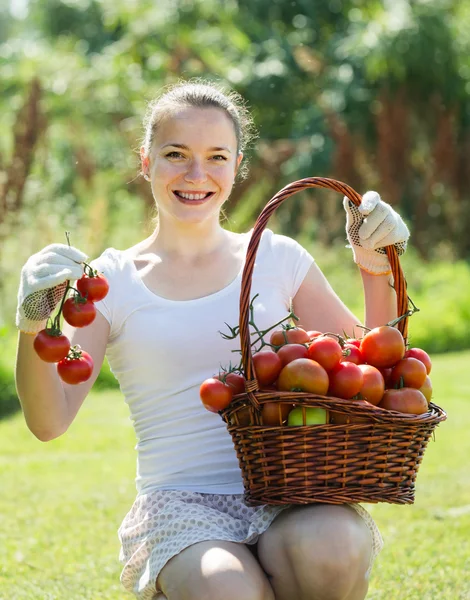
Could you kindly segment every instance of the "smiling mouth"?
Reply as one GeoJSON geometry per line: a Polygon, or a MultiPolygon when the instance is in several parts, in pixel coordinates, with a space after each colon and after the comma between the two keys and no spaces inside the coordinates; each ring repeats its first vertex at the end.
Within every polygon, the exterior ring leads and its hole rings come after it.
{"type": "Polygon", "coordinates": [[[199,192],[195,193],[185,192],[174,190],[173,192],[175,196],[179,199],[184,202],[193,203],[198,203],[203,202],[207,200],[214,195],[215,192],[199,192]]]}

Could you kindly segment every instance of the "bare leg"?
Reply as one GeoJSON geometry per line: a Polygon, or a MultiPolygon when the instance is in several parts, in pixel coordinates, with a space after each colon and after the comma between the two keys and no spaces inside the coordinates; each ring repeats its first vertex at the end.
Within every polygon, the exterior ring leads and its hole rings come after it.
{"type": "Polygon", "coordinates": [[[260,536],[258,547],[260,564],[268,575],[277,600],[362,600],[366,597],[368,586],[368,571],[372,548],[372,538],[368,528],[361,517],[350,506],[316,505],[292,507],[279,515],[267,531],[260,536]]]}

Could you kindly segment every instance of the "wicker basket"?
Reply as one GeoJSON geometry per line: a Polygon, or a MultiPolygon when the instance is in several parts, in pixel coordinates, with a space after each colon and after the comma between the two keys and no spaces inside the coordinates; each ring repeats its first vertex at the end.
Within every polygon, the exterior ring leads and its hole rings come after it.
{"type": "MultiPolygon", "coordinates": [[[[362,197],[344,183],[324,178],[306,178],[288,185],[277,193],[266,205],[255,224],[247,252],[247,257],[241,285],[240,308],[240,335],[243,365],[247,391],[236,396],[228,408],[220,413],[226,423],[236,449],[245,489],[245,499],[250,505],[269,504],[284,504],[380,502],[399,504],[410,504],[414,502],[416,476],[426,447],[435,427],[446,418],[445,411],[431,402],[428,413],[418,415],[403,414],[362,403],[302,392],[260,391],[254,372],[249,333],[249,312],[251,281],[256,255],[262,233],[270,216],[279,205],[290,196],[307,188],[318,187],[333,189],[346,196],[358,206],[362,197]],[[319,407],[348,415],[360,415],[368,420],[363,423],[309,425],[294,427],[261,425],[261,405],[274,399],[298,406],[319,407]]],[[[408,315],[408,299],[405,280],[395,247],[390,245],[386,249],[392,268],[397,296],[398,315],[408,315]]],[[[409,318],[405,318],[396,325],[406,339],[409,318]]]]}

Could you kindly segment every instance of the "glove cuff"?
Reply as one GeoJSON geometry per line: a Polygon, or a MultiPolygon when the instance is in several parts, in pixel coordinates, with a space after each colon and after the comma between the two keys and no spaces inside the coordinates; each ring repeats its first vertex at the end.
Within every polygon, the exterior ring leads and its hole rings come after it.
{"type": "Polygon", "coordinates": [[[22,315],[18,312],[16,316],[16,326],[20,332],[33,335],[46,328],[47,324],[47,319],[42,321],[35,321],[28,319],[22,315]]]}
{"type": "Polygon", "coordinates": [[[354,262],[363,270],[373,275],[386,275],[392,272],[390,263],[386,254],[380,253],[374,250],[367,250],[359,246],[351,245],[350,247],[353,252],[354,262]]]}

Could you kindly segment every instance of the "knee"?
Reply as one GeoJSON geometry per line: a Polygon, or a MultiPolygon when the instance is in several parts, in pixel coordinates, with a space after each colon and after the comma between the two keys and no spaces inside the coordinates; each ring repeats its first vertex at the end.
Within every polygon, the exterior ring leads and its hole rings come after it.
{"type": "MultiPolygon", "coordinates": [[[[303,531],[297,533],[296,539],[286,540],[285,551],[300,590],[303,590],[305,597],[309,597],[312,592],[320,598],[327,600],[342,600],[348,597],[353,589],[360,587],[367,587],[367,574],[372,550],[371,537],[366,525],[356,513],[338,512],[338,518],[326,519],[322,525],[309,528],[307,524],[303,531]]],[[[343,507],[344,511],[350,510],[343,507]]]]}
{"type": "Polygon", "coordinates": [[[203,593],[194,598],[198,600],[219,600],[222,598],[225,600],[274,600],[273,592],[268,583],[266,581],[266,586],[258,581],[251,580],[245,577],[233,578],[235,577],[229,577],[225,580],[214,581],[208,580],[203,593]]]}
{"type": "Polygon", "coordinates": [[[180,600],[219,600],[223,598],[229,600],[274,600],[272,589],[261,568],[255,569],[250,565],[242,564],[237,558],[217,547],[203,553],[198,564],[193,571],[189,572],[178,581],[175,579],[165,592],[171,599],[180,600]]]}
{"type": "Polygon", "coordinates": [[[277,546],[276,565],[283,564],[288,566],[289,575],[282,569],[280,573],[277,567],[270,572],[274,579],[290,580],[292,585],[298,590],[300,598],[318,597],[324,600],[343,600],[349,597],[352,590],[367,589],[367,576],[372,548],[372,538],[364,521],[349,507],[321,506],[308,510],[295,512],[286,518],[282,526],[282,535],[277,538],[280,543],[272,545],[270,551],[273,557],[273,546],[277,546]]]}

